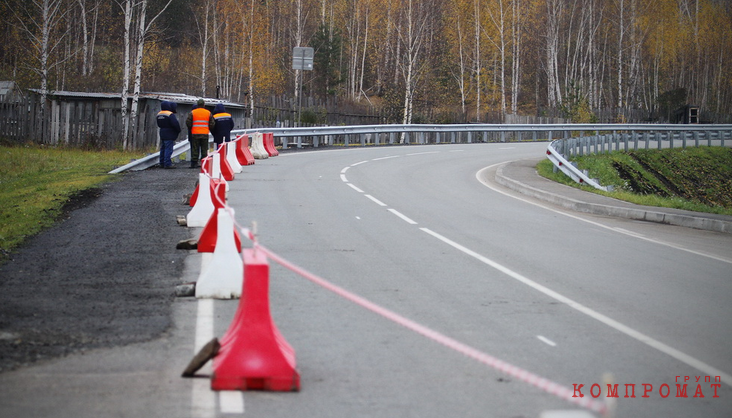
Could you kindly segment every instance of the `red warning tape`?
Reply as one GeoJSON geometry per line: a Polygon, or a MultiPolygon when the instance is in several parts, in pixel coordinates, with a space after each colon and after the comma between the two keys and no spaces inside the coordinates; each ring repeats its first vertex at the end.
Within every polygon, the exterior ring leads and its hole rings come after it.
{"type": "MultiPolygon", "coordinates": [[[[275,262],[316,284],[358,305],[447,347],[465,355],[481,363],[567,401],[603,415],[609,412],[607,403],[584,397],[574,397],[574,391],[566,387],[494,357],[413,321],[346,290],[326,280],[295,265],[258,243],[256,236],[252,231],[236,223],[234,218],[235,225],[241,230],[242,234],[250,239],[253,243],[253,248],[263,252],[275,262]]],[[[233,217],[233,212],[229,212],[233,217]]]]}
{"type": "MultiPolygon", "coordinates": [[[[467,356],[477,361],[565,400],[604,415],[608,410],[607,404],[593,399],[574,397],[574,391],[566,387],[496,358],[415,322],[392,311],[375,304],[291,263],[255,241],[253,247],[264,252],[270,258],[282,266],[302,276],[312,282],[360,306],[384,317],[430,339],[467,356]]],[[[249,231],[245,231],[246,235],[253,239],[253,234],[249,231]]]]}

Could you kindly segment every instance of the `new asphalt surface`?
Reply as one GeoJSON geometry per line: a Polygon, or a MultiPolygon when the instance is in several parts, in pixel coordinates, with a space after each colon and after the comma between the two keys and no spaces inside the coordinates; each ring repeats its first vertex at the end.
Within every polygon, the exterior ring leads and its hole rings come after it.
{"type": "MultiPolygon", "coordinates": [[[[184,161],[173,170],[151,169],[120,174],[116,181],[78,195],[68,204],[66,213],[56,226],[30,239],[0,267],[0,373],[50,359],[96,348],[111,347],[152,340],[161,335],[170,327],[175,285],[179,284],[187,252],[174,248],[177,242],[191,238],[191,231],[176,224],[176,216],[185,213],[184,196],[194,189],[198,170],[190,170],[184,161]]],[[[584,212],[671,224],[731,233],[732,217],[635,205],[552,182],[537,175],[534,168],[539,159],[512,162],[498,168],[495,179],[504,186],[568,209],[584,212]]]]}

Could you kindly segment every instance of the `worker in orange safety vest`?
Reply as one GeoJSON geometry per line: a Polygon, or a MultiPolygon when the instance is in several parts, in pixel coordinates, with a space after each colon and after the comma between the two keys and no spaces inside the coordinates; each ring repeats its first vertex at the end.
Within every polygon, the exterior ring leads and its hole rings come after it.
{"type": "Polygon", "coordinates": [[[210,132],[215,126],[216,122],[211,112],[205,108],[205,102],[202,98],[197,101],[197,107],[190,112],[186,119],[186,124],[191,134],[191,168],[197,168],[198,162],[207,156],[209,149],[208,145],[210,132]]]}

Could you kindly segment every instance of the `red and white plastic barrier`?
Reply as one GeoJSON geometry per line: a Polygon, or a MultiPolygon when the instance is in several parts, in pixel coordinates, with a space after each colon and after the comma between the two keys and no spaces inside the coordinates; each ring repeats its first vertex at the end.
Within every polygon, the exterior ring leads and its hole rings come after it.
{"type": "Polygon", "coordinates": [[[278,330],[271,316],[269,304],[269,264],[264,253],[255,249],[245,249],[243,253],[244,275],[242,294],[235,316],[228,330],[221,340],[221,346],[217,356],[213,359],[213,370],[210,387],[214,390],[241,390],[298,391],[300,387],[300,375],[296,368],[295,352],[278,330]]]}
{"type": "Polygon", "coordinates": [[[225,142],[226,155],[226,159],[232,170],[233,174],[238,174],[242,172],[242,167],[238,160],[236,153],[236,148],[237,144],[233,142],[225,142]]]}
{"type": "Polygon", "coordinates": [[[270,157],[278,156],[279,154],[275,146],[274,141],[274,134],[272,133],[264,133],[263,135],[263,139],[264,147],[270,157]]]}
{"type": "Polygon", "coordinates": [[[263,134],[259,132],[253,134],[251,150],[253,155],[255,159],[265,159],[269,158],[269,154],[264,147],[263,134]]]}
{"type": "MultiPolygon", "coordinates": [[[[219,209],[226,209],[226,198],[225,187],[222,181],[218,179],[211,179],[213,186],[213,197],[214,211],[204,227],[197,241],[197,252],[207,252],[214,253],[218,240],[218,218],[217,214],[219,209]]],[[[241,239],[237,230],[233,229],[234,237],[237,248],[237,252],[241,252],[241,239]]]]}
{"type": "Polygon", "coordinates": [[[213,153],[213,170],[212,177],[217,177],[217,170],[226,181],[234,181],[234,173],[231,166],[228,162],[226,154],[226,146],[223,142],[219,147],[216,152],[213,153]]]}
{"type": "Polygon", "coordinates": [[[235,242],[235,238],[233,214],[233,209],[223,209],[218,209],[217,218],[217,242],[211,259],[202,270],[196,283],[195,298],[207,298],[226,299],[239,298],[241,294],[243,275],[243,264],[235,242]]]}
{"type": "Polygon", "coordinates": [[[235,141],[237,144],[236,150],[237,158],[239,162],[242,166],[251,165],[255,164],[255,160],[249,148],[249,136],[245,134],[237,137],[235,141]]]}
{"type": "Polygon", "coordinates": [[[214,205],[212,199],[213,192],[210,177],[203,173],[199,173],[199,184],[197,189],[198,191],[193,207],[186,217],[186,223],[188,227],[204,227],[213,213],[214,211],[214,205]]]}

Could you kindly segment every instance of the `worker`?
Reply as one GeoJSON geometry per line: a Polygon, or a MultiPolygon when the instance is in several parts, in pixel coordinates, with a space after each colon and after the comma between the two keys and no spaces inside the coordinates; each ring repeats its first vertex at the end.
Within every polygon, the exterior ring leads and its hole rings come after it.
{"type": "Polygon", "coordinates": [[[209,135],[214,128],[216,123],[212,113],[205,108],[205,101],[199,98],[197,102],[197,107],[190,112],[186,119],[186,124],[191,133],[191,168],[196,168],[199,162],[208,155],[208,147],[209,135]]]}
{"type": "Polygon", "coordinates": [[[159,163],[161,168],[169,169],[176,168],[172,164],[171,158],[173,151],[175,142],[181,130],[179,123],[176,116],[177,106],[176,102],[166,101],[161,101],[161,109],[156,118],[159,129],[160,141],[160,148],[159,163]]]}
{"type": "Polygon", "coordinates": [[[234,122],[231,114],[226,112],[225,106],[221,103],[219,103],[214,107],[213,116],[216,122],[216,124],[212,132],[214,142],[217,149],[222,142],[231,142],[230,132],[234,127],[234,122]]]}

